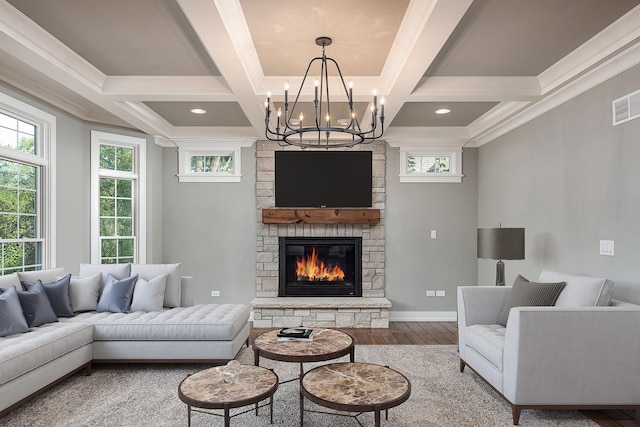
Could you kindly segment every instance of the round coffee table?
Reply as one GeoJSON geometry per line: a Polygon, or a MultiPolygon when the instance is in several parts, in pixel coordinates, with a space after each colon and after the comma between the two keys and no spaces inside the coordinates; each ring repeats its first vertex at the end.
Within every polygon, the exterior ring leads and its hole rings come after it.
{"type": "MultiPolygon", "coordinates": [[[[218,416],[222,415],[211,412],[192,409],[192,407],[207,409],[224,409],[224,427],[230,426],[230,409],[249,405],[256,404],[255,410],[257,415],[260,401],[269,398],[270,414],[271,423],[273,423],[273,395],[278,387],[278,376],[271,370],[256,366],[242,365],[236,381],[232,383],[225,383],[222,378],[222,369],[212,368],[201,371],[187,377],[179,384],[178,393],[180,400],[188,405],[188,426],[191,426],[191,411],[195,411],[218,416]]],[[[250,409],[232,416],[236,416],[253,410],[250,409]]]]}
{"type": "Polygon", "coordinates": [[[268,359],[287,362],[297,362],[300,366],[300,379],[303,374],[303,363],[324,361],[336,359],[349,354],[351,363],[354,361],[354,346],[353,339],[349,334],[333,329],[328,329],[318,328],[313,330],[313,341],[277,341],[277,335],[280,330],[276,330],[261,334],[256,337],[253,344],[255,365],[259,367],[259,360],[260,356],[268,359]]]}
{"type": "Polygon", "coordinates": [[[373,364],[356,362],[358,363],[333,363],[312,369],[303,376],[300,389],[300,425],[303,425],[304,403],[305,397],[318,405],[335,410],[349,412],[358,412],[353,418],[365,412],[375,412],[375,426],[380,427],[380,411],[385,410],[386,419],[388,419],[388,409],[399,405],[409,398],[411,391],[411,386],[409,381],[405,376],[390,368],[373,364]]]}

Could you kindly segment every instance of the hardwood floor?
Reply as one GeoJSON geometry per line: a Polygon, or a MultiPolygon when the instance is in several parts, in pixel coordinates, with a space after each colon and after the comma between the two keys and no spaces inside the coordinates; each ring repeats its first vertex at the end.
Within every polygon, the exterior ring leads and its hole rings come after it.
{"type": "MultiPolygon", "coordinates": [[[[348,329],[339,329],[350,334],[354,339],[356,345],[382,345],[386,344],[399,345],[457,345],[457,322],[391,322],[389,329],[348,329]]],[[[638,427],[640,424],[633,419],[633,414],[629,411],[581,411],[588,417],[602,427],[638,427]]],[[[252,328],[249,339],[251,344],[258,334],[271,330],[252,328]]]]}

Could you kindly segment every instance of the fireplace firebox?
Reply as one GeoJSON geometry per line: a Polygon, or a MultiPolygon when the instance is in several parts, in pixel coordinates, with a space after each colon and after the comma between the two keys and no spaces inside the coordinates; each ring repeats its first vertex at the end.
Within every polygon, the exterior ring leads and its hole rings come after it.
{"type": "Polygon", "coordinates": [[[278,296],[288,297],[293,296],[351,296],[358,297],[362,296],[362,240],[358,237],[336,237],[324,238],[314,237],[310,238],[302,237],[279,237],[279,287],[278,296]]]}

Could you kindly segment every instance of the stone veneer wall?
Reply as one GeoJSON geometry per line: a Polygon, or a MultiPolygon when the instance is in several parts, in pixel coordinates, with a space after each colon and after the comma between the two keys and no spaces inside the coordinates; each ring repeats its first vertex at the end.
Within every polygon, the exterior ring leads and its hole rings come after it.
{"type": "MultiPolygon", "coordinates": [[[[275,177],[275,150],[301,150],[296,147],[281,148],[276,142],[258,141],[256,147],[256,197],[257,211],[256,215],[257,227],[256,298],[267,298],[278,297],[278,237],[362,237],[362,282],[364,298],[385,297],[385,227],[386,177],[386,142],[378,141],[368,145],[360,145],[347,150],[368,150],[373,152],[372,179],[372,208],[380,209],[381,220],[379,224],[372,226],[366,224],[360,225],[332,224],[306,224],[284,225],[262,223],[262,208],[275,208],[275,191],[274,187],[275,177]]],[[[263,320],[261,311],[254,308],[254,321],[263,320]]],[[[323,317],[327,319],[327,309],[322,309],[323,317]]],[[[313,308],[309,316],[314,317],[313,308]]]]}

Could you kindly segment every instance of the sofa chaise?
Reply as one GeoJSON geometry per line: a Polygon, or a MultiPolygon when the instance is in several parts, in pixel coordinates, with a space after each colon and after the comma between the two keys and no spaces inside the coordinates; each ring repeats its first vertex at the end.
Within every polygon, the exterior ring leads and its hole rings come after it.
{"type": "MultiPolygon", "coordinates": [[[[69,278],[69,291],[72,308],[82,308],[69,316],[31,328],[26,332],[0,337],[0,415],[9,411],[34,395],[67,377],[84,369],[90,375],[92,362],[218,362],[233,359],[243,345],[248,343],[250,306],[246,304],[192,304],[191,278],[181,276],[181,264],[137,265],[133,264],[105,265],[82,264],[78,278],[69,278]],[[164,278],[164,292],[149,293],[146,301],[138,297],[137,305],[144,309],[154,297],[159,309],[146,311],[141,310],[126,312],[96,311],[109,274],[122,278],[138,276],[138,289],[150,289],[156,276],[164,278]],[[88,298],[87,287],[93,281],[92,296],[88,298]]],[[[42,271],[19,273],[0,277],[0,288],[6,289],[13,286],[20,290],[23,283],[60,283],[66,276],[63,268],[42,271]]]]}
{"type": "Polygon", "coordinates": [[[610,299],[614,284],[606,279],[565,274],[544,270],[536,283],[514,283],[514,287],[476,286],[459,287],[457,292],[460,371],[468,366],[512,405],[513,425],[518,425],[522,409],[623,409],[635,411],[636,420],[640,421],[640,365],[637,360],[640,350],[640,306],[610,299]],[[561,289],[555,299],[555,305],[537,306],[539,302],[514,304],[514,301],[531,291],[524,286],[533,285],[545,286],[559,283],[561,289]]]}

